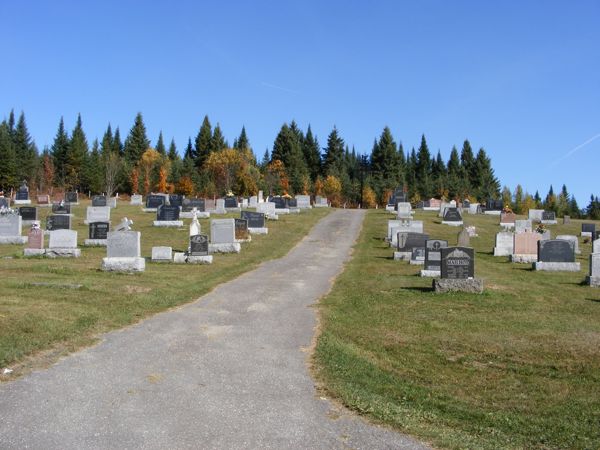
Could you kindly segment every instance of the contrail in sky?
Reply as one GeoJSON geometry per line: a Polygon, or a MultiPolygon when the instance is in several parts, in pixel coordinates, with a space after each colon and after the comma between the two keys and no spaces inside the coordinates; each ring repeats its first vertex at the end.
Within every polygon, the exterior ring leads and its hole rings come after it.
{"type": "Polygon", "coordinates": [[[575,153],[577,151],[600,137],[600,133],[592,137],[587,140],[581,144],[572,149],[563,156],[559,158],[549,165],[551,166],[555,165],[561,161],[569,157],[575,153]]]}
{"type": "Polygon", "coordinates": [[[300,94],[299,92],[294,90],[283,87],[268,83],[263,81],[262,83],[261,81],[261,85],[271,88],[287,92],[296,94],[300,94]]]}

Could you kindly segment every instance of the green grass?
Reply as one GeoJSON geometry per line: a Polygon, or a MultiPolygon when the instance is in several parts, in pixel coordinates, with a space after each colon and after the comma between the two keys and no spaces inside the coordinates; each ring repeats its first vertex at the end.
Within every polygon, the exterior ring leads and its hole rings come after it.
{"type": "MultiPolygon", "coordinates": [[[[374,210],[368,212],[352,260],[320,306],[322,333],[318,340],[315,356],[316,372],[325,389],[352,409],[441,448],[576,448],[585,449],[600,448],[600,290],[581,285],[586,275],[591,245],[580,242],[581,273],[533,272],[530,265],[511,264],[506,257],[493,257],[494,237],[499,228],[497,216],[465,216],[465,223],[476,226],[479,236],[470,240],[476,251],[476,276],[485,280],[485,294],[437,294],[431,291],[431,279],[418,277],[420,267],[390,259],[393,252],[384,241],[389,213],[374,210]]],[[[448,239],[451,246],[456,244],[458,229],[443,225],[434,213],[418,212],[415,218],[424,220],[425,230],[433,238],[448,239]]],[[[581,221],[574,221],[569,225],[550,226],[553,234],[579,234],[581,221]]]]}
{"type": "MultiPolygon", "coordinates": [[[[8,366],[15,367],[15,377],[34,367],[53,361],[58,356],[82,346],[92,344],[99,333],[134,323],[147,316],[196,299],[218,285],[254,268],[263,261],[283,256],[308,232],[317,221],[328,213],[328,209],[318,208],[296,215],[280,216],[279,221],[268,221],[269,235],[253,236],[251,243],[243,243],[241,254],[215,255],[212,265],[181,265],[147,262],[145,272],[135,275],[100,272],[101,259],[106,256],[106,248],[82,248],[82,257],[77,259],[22,258],[22,246],[10,245],[0,246],[0,272],[2,276],[2,293],[0,297],[0,368],[8,366]],[[78,289],[68,288],[74,284],[82,286],[78,289]],[[43,286],[35,286],[31,283],[48,283],[43,286]]],[[[142,256],[150,256],[152,246],[172,246],[174,250],[184,251],[187,247],[190,219],[184,219],[184,229],[155,228],[151,225],[156,213],[143,213],[140,207],[120,205],[112,211],[111,222],[116,225],[124,216],[134,220],[133,230],[142,231],[142,256]]],[[[85,208],[90,202],[74,207],[73,229],[77,230],[80,246],[88,236],[88,226],[84,224],[85,208]]],[[[209,233],[210,225],[208,219],[200,221],[203,233],[209,233]]],[[[44,224],[50,209],[40,208],[40,218],[44,224]]],[[[235,217],[231,215],[218,217],[235,217]]]]}

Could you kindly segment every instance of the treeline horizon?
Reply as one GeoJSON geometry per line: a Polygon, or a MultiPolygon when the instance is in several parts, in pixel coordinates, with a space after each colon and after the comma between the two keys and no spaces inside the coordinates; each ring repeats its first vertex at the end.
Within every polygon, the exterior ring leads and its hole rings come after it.
{"type": "Polygon", "coordinates": [[[241,196],[255,195],[260,189],[269,194],[310,194],[327,196],[334,206],[367,207],[384,206],[395,189],[404,187],[412,204],[432,198],[463,200],[484,203],[489,199],[501,199],[517,213],[523,213],[532,208],[543,208],[576,218],[600,219],[600,200],[592,194],[588,207],[580,209],[574,196],[570,195],[565,184],[557,195],[551,185],[544,199],[539,193],[529,194],[518,184],[513,191],[506,186],[502,187],[494,172],[491,160],[483,148],[474,153],[469,141],[465,140],[460,151],[454,145],[446,162],[439,151],[434,155],[430,152],[424,134],[418,148],[404,149],[402,143],[397,144],[389,128],[384,127],[379,137],[375,139],[369,155],[359,154],[348,146],[335,126],[328,135],[325,147],[321,147],[310,126],[304,131],[293,121],[283,124],[274,140],[272,150],[267,149],[259,161],[252,149],[244,125],[230,147],[218,123],[213,127],[206,115],[193,141],[190,137],[180,156],[173,138],[167,147],[161,130],[153,147],[147,135],[142,114],[138,113],[124,141],[118,126],[114,131],[109,123],[101,140],[94,139],[90,145],[83,128],[80,114],[70,135],[61,116],[53,143],[40,152],[28,131],[24,112],[16,119],[13,109],[0,124],[0,190],[16,189],[23,179],[40,192],[50,192],[54,188],[97,194],[166,192],[209,197],[231,193],[241,196]]]}

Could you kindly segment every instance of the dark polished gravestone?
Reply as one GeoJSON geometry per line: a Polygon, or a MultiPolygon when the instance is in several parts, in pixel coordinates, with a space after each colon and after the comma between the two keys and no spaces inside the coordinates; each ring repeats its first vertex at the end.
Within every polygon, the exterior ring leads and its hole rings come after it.
{"type": "Polygon", "coordinates": [[[36,207],[26,206],[24,206],[19,208],[19,214],[21,217],[23,221],[34,221],[38,220],[38,216],[37,209],[36,207]]]}
{"type": "Polygon", "coordinates": [[[464,222],[461,214],[458,208],[454,207],[447,207],[444,212],[443,220],[442,223],[449,224],[453,224],[460,225],[464,222]]]}
{"type": "Polygon", "coordinates": [[[504,206],[502,200],[487,199],[485,207],[486,211],[502,211],[504,206]]]}
{"type": "Polygon", "coordinates": [[[152,209],[157,208],[160,206],[165,205],[165,197],[162,195],[148,195],[146,199],[146,208],[148,208],[152,209]]]}
{"type": "Polygon", "coordinates": [[[289,198],[287,202],[289,208],[297,208],[298,206],[298,204],[297,199],[293,198],[289,198]]]}
{"type": "Polygon", "coordinates": [[[425,254],[426,250],[425,247],[416,247],[412,249],[410,260],[410,264],[413,265],[420,265],[424,264],[425,258],[425,254]]]}
{"type": "Polygon", "coordinates": [[[425,247],[426,243],[429,238],[429,235],[425,233],[399,232],[397,236],[398,241],[397,248],[397,252],[412,252],[413,249],[419,247],[425,247]]]}
{"type": "Polygon", "coordinates": [[[248,225],[248,221],[246,219],[236,218],[234,219],[235,231],[235,239],[238,240],[247,240],[249,237],[248,225]]]}
{"type": "Polygon", "coordinates": [[[440,249],[441,255],[441,278],[446,279],[463,279],[474,278],[474,249],[466,247],[449,247],[440,249]]]}
{"type": "Polygon", "coordinates": [[[553,211],[544,211],[542,214],[541,223],[550,222],[555,223],[556,221],[556,213],[553,211]]]}
{"type": "Polygon", "coordinates": [[[582,223],[581,226],[581,235],[583,236],[594,237],[595,235],[596,229],[596,225],[593,223],[582,223]]]}
{"type": "Polygon", "coordinates": [[[248,228],[265,228],[265,215],[264,213],[249,211],[241,211],[241,218],[247,220],[248,224],[248,228]]]}
{"type": "Polygon", "coordinates": [[[205,212],[206,208],[206,204],[205,199],[195,198],[185,198],[182,202],[182,212],[191,212],[195,207],[198,212],[205,212]]]}
{"type": "Polygon", "coordinates": [[[284,209],[288,208],[287,201],[288,200],[282,197],[271,197],[270,201],[275,204],[275,209],[284,209]]]}
{"type": "Polygon", "coordinates": [[[67,230],[71,228],[71,217],[68,215],[49,215],[46,220],[46,231],[53,231],[61,229],[67,229],[67,230]]]}
{"type": "Polygon", "coordinates": [[[92,197],[92,206],[95,207],[102,207],[107,206],[107,197],[102,195],[96,195],[92,197]]]}
{"type": "Polygon", "coordinates": [[[180,210],[178,206],[168,205],[160,205],[157,210],[157,221],[175,221],[179,220],[180,210]]]}
{"type": "Polygon", "coordinates": [[[110,231],[110,226],[109,222],[94,222],[89,224],[89,239],[96,240],[107,239],[108,232],[110,231]]]}
{"type": "Polygon", "coordinates": [[[78,193],[76,192],[71,192],[73,191],[69,192],[66,192],[65,195],[65,202],[70,203],[78,203],[78,193]]]}
{"type": "Polygon", "coordinates": [[[15,195],[15,200],[18,201],[24,201],[29,200],[29,190],[27,185],[25,181],[24,180],[21,186],[20,186],[15,195]]]}
{"type": "Polygon", "coordinates": [[[236,197],[225,197],[224,202],[224,207],[227,208],[237,208],[238,206],[238,201],[236,197]]]}
{"type": "Polygon", "coordinates": [[[534,263],[534,269],[538,271],[561,271],[578,272],[580,269],[580,263],[575,261],[575,244],[572,240],[552,239],[538,241],[538,247],[537,262],[534,263]]]}
{"type": "Polygon", "coordinates": [[[209,242],[208,235],[199,234],[197,235],[190,236],[190,245],[189,256],[207,256],[209,253],[209,242]]]}
{"type": "Polygon", "coordinates": [[[441,269],[441,248],[448,248],[448,241],[444,240],[427,240],[425,248],[425,263],[424,270],[429,271],[438,272],[438,276],[441,269]]]}
{"type": "Polygon", "coordinates": [[[71,211],[70,204],[63,202],[59,202],[61,203],[53,203],[52,206],[52,213],[55,214],[61,214],[66,215],[71,214],[71,211]]]}
{"type": "Polygon", "coordinates": [[[171,206],[182,207],[184,196],[179,194],[172,194],[170,195],[169,196],[169,202],[171,206]]]}

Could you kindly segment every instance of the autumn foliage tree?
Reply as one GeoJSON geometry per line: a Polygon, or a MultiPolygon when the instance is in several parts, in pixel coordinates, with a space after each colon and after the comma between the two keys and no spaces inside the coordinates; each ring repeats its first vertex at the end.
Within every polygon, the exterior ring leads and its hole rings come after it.
{"type": "Polygon", "coordinates": [[[265,179],[270,195],[279,195],[287,193],[289,189],[289,181],[286,174],[285,166],[281,160],[275,159],[270,163],[269,163],[266,169],[265,179]]]}
{"type": "Polygon", "coordinates": [[[323,187],[324,194],[326,195],[328,199],[334,207],[340,206],[341,202],[342,185],[339,179],[333,175],[329,175],[325,180],[323,187]]]}

